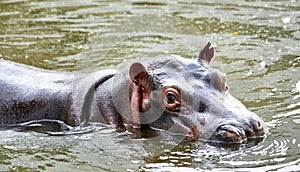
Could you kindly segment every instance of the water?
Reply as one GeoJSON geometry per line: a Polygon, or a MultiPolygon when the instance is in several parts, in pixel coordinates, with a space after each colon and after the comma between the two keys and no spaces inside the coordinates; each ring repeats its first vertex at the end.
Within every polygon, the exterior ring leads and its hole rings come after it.
{"type": "Polygon", "coordinates": [[[0,171],[140,171],[160,171],[164,170],[191,171],[199,170],[230,171],[296,171],[300,169],[300,53],[300,0],[276,0],[270,1],[240,0],[228,1],[220,0],[206,1],[188,0],[144,1],[138,0],[110,1],[88,0],[84,1],[70,0],[45,1],[37,0],[0,0],[0,58],[6,59],[46,69],[65,71],[89,71],[105,68],[114,68],[121,63],[128,60],[154,57],[158,55],[176,54],[193,59],[207,40],[211,40],[216,48],[216,59],[211,63],[213,67],[226,72],[231,93],[245,104],[248,108],[261,116],[270,128],[270,134],[263,142],[249,147],[244,145],[237,149],[229,149],[200,144],[178,144],[162,139],[134,139],[127,133],[117,133],[112,129],[95,124],[95,132],[80,135],[62,136],[52,136],[32,131],[21,131],[17,129],[0,129],[0,171]]]}

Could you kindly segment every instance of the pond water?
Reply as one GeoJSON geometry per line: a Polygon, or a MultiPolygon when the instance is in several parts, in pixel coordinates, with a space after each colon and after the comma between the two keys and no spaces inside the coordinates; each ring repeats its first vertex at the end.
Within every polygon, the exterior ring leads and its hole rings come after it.
{"type": "Polygon", "coordinates": [[[112,129],[95,124],[95,132],[78,135],[62,136],[51,136],[38,132],[13,129],[0,129],[0,171],[195,171],[259,171],[298,171],[300,167],[300,28],[300,0],[188,0],[149,1],[145,0],[83,0],[0,0],[0,58],[6,59],[46,69],[64,71],[90,71],[105,68],[115,68],[124,61],[153,57],[160,55],[176,54],[188,58],[194,58],[209,39],[214,45],[217,51],[212,66],[226,73],[231,93],[245,104],[248,108],[261,116],[270,129],[270,134],[261,143],[251,146],[242,145],[239,149],[231,149],[216,147],[205,144],[180,144],[159,138],[145,139],[134,139],[127,133],[117,133],[112,129]]]}

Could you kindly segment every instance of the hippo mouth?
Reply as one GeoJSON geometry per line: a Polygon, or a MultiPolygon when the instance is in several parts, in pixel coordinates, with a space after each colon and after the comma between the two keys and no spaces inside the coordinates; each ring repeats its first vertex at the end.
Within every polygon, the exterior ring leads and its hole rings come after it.
{"type": "Polygon", "coordinates": [[[241,128],[243,127],[227,124],[223,124],[218,127],[213,135],[210,140],[210,142],[215,143],[216,145],[216,143],[224,145],[225,144],[244,144],[252,143],[256,144],[262,141],[265,136],[265,132],[262,128],[258,131],[254,131],[247,129],[241,128]]]}

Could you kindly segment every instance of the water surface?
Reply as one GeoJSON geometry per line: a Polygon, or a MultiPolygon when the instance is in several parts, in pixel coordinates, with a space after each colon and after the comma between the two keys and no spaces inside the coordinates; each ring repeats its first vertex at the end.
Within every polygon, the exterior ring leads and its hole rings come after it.
{"type": "Polygon", "coordinates": [[[115,0],[111,1],[89,0],[84,1],[70,0],[0,0],[0,58],[14,61],[46,69],[64,71],[90,71],[105,68],[115,68],[124,61],[155,57],[159,55],[177,54],[187,58],[195,58],[202,47],[209,39],[216,48],[216,57],[211,66],[227,73],[227,77],[231,93],[240,100],[251,110],[260,115],[270,128],[270,135],[261,143],[251,146],[243,145],[238,149],[229,149],[211,146],[206,144],[181,144],[159,139],[134,139],[127,133],[117,133],[112,129],[95,124],[95,132],[80,135],[62,136],[50,136],[32,131],[21,131],[17,129],[0,129],[0,171],[137,171],[141,170],[152,171],[171,170],[192,171],[196,170],[235,171],[295,171],[300,169],[300,22],[300,1],[296,0],[287,1],[283,0],[264,1],[246,0],[215,0],[211,1],[189,0],[144,1],[140,0],[115,0]]]}

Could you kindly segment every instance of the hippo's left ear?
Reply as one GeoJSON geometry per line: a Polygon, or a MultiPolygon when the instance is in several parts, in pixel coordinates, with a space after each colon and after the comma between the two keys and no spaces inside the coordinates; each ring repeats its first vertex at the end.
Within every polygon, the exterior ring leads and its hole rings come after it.
{"type": "Polygon", "coordinates": [[[205,47],[201,50],[198,57],[198,61],[199,61],[203,60],[207,62],[207,64],[209,64],[214,56],[214,47],[211,47],[211,42],[208,42],[205,47]]]}
{"type": "Polygon", "coordinates": [[[146,83],[147,85],[148,77],[149,77],[147,72],[145,68],[141,63],[136,62],[132,64],[130,68],[129,73],[131,81],[137,85],[141,86],[145,86],[146,83]]]}
{"type": "Polygon", "coordinates": [[[130,79],[134,84],[135,85],[131,85],[131,101],[130,99],[131,107],[131,120],[134,130],[136,130],[140,129],[141,125],[140,118],[140,112],[146,112],[149,107],[148,100],[147,102],[150,93],[149,88],[149,76],[144,66],[140,63],[136,62],[131,65],[129,71],[130,79]]]}

